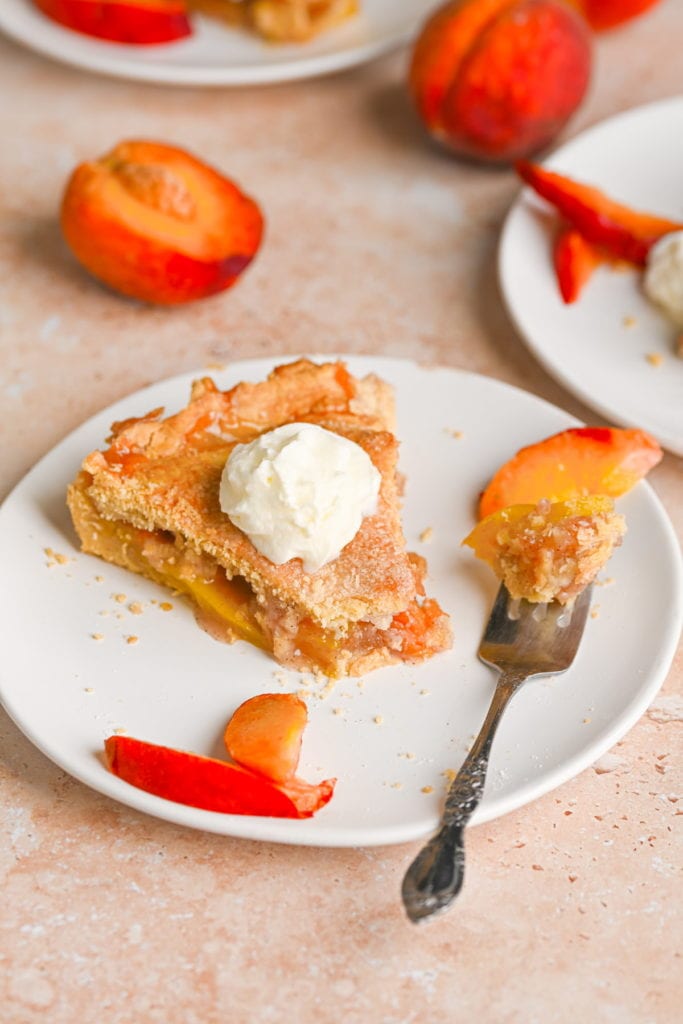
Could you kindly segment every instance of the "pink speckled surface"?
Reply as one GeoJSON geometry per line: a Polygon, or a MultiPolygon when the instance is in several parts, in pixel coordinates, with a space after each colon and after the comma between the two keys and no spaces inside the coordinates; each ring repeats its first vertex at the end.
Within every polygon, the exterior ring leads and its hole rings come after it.
{"type": "MultiPolygon", "coordinates": [[[[542,372],[516,336],[500,304],[492,265],[501,221],[517,189],[513,174],[455,163],[425,144],[401,93],[406,54],[397,54],[352,73],[308,83],[242,91],[186,91],[112,81],[60,67],[0,39],[0,304],[1,496],[70,429],[103,406],[148,382],[213,362],[310,350],[391,354],[470,369],[525,387],[585,419],[599,420],[542,372]],[[267,241],[258,259],[233,292],[173,311],[139,307],[102,290],[73,264],[60,238],[54,212],[71,166],[127,136],[148,136],[182,144],[229,172],[260,200],[268,215],[267,241]]],[[[668,1024],[678,1018],[681,997],[680,814],[683,658],[679,652],[662,692],[632,732],[595,766],[539,802],[469,833],[470,866],[465,891],[451,913],[417,930],[405,922],[398,896],[402,874],[417,846],[337,851],[260,844],[192,832],[143,816],[86,789],[49,763],[0,711],[0,1020],[5,1024],[211,1024],[233,1020],[241,1024],[426,1024],[477,1020],[499,1024],[557,1024],[571,1021],[668,1024]]],[[[590,96],[564,137],[620,109],[679,92],[683,5],[667,0],[649,16],[598,40],[596,73],[590,96]]],[[[683,530],[682,460],[667,455],[650,477],[681,537],[683,530]]]]}

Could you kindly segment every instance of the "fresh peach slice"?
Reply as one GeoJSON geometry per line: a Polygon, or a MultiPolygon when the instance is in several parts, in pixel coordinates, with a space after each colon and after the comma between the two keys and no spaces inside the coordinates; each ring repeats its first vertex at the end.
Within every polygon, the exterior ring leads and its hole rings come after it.
{"type": "Polygon", "coordinates": [[[660,1],[658,0],[570,0],[585,16],[593,29],[600,31],[613,28],[633,18],[640,16],[660,1]]]}
{"type": "Polygon", "coordinates": [[[557,235],[554,246],[553,259],[556,277],[563,300],[567,305],[575,302],[599,265],[606,262],[608,258],[576,229],[570,226],[564,226],[557,235]]]}
{"type": "Polygon", "coordinates": [[[176,803],[222,813],[294,818],[308,818],[330,800],[334,789],[335,780],[327,780],[315,785],[295,779],[281,785],[237,765],[121,735],[112,735],[105,740],[105,754],[110,771],[133,786],[176,803]]]}
{"type": "Polygon", "coordinates": [[[655,215],[635,210],[612,199],[597,188],[552,171],[528,160],[519,160],[515,166],[520,177],[544,199],[555,206],[562,216],[574,226],[589,242],[601,247],[617,259],[622,259],[639,266],[645,266],[651,248],[665,235],[683,228],[683,224],[655,215]]]}
{"type": "Polygon", "coordinates": [[[599,494],[618,497],[634,486],[662,457],[662,449],[656,440],[644,431],[636,429],[602,428],[569,428],[535,444],[523,448],[497,471],[480,498],[478,517],[482,518],[508,506],[523,503],[534,503],[544,498],[554,502],[584,495],[599,494]]]}
{"type": "Polygon", "coordinates": [[[276,782],[286,782],[294,777],[299,761],[303,732],[307,722],[307,709],[305,703],[293,693],[264,693],[247,700],[236,709],[225,730],[224,739],[228,753],[235,762],[276,782]]]}
{"type": "Polygon", "coordinates": [[[93,37],[128,44],[153,44],[169,42],[189,36],[192,31],[188,17],[186,0],[33,0],[36,6],[49,18],[70,29],[93,37]]]}
{"type": "Polygon", "coordinates": [[[614,513],[613,499],[603,495],[591,495],[554,503],[544,500],[534,504],[518,504],[496,511],[478,523],[463,543],[472,548],[477,556],[488,563],[496,574],[505,584],[511,596],[534,602],[558,601],[563,604],[569,602],[591,583],[621,540],[626,528],[623,517],[614,513]]]}
{"type": "Polygon", "coordinates": [[[70,177],[62,203],[61,222],[64,236],[75,256],[93,275],[120,293],[150,303],[175,304],[197,299],[229,288],[251,260],[259,248],[264,223],[258,206],[229,179],[180,148],[148,141],[125,141],[98,160],[81,164],[70,177]]]}

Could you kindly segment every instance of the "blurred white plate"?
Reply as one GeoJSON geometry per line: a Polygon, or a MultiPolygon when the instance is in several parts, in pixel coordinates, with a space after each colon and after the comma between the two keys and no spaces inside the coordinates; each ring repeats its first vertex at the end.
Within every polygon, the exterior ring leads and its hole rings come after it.
{"type": "MultiPolygon", "coordinates": [[[[500,284],[510,314],[527,345],[552,376],[611,423],[647,429],[669,450],[683,456],[683,361],[672,352],[677,331],[643,295],[641,271],[599,268],[577,301],[570,306],[562,303],[552,267],[552,236],[557,221],[553,209],[526,187],[509,213],[501,238],[499,261],[500,284]],[[647,356],[662,356],[661,364],[653,367],[647,356]]],[[[683,221],[683,98],[679,97],[628,111],[591,128],[557,150],[545,163],[548,167],[602,189],[612,197],[636,208],[683,221]]]]}
{"type": "Polygon", "coordinates": [[[437,5],[436,0],[362,0],[361,13],[305,44],[289,45],[270,44],[247,32],[223,24],[216,19],[197,16],[193,18],[194,34],[186,40],[151,46],[130,46],[99,40],[70,30],[48,19],[27,0],[3,0],[0,4],[0,30],[31,49],[67,64],[92,71],[128,79],[170,84],[201,86],[262,84],[319,76],[362,64],[406,42],[417,30],[429,11],[437,5]]]}
{"type": "MultiPolygon", "coordinates": [[[[168,592],[141,578],[79,552],[64,501],[65,490],[85,453],[102,444],[111,423],[164,404],[170,412],[186,404],[192,374],[166,381],[132,395],[87,422],[49,453],[16,488],[0,511],[0,617],[3,639],[0,697],[15,722],[48,757],[81,781],[125,804],[170,821],[224,834],[297,844],[344,846],[398,843],[427,835],[437,824],[445,783],[444,772],[458,767],[491,699],[495,675],[476,660],[476,649],[498,586],[493,574],[459,543],[472,527],[477,495],[497,467],[520,447],[573,424],[568,414],[526,393],[487,378],[447,369],[425,369],[407,361],[350,356],[347,363],[356,375],[376,371],[396,387],[402,470],[407,474],[404,521],[409,546],[428,557],[428,590],[453,617],[455,649],[419,666],[396,666],[369,674],[362,683],[339,680],[327,694],[324,685],[281,670],[266,655],[244,643],[221,645],[200,629],[181,598],[171,598],[174,610],[165,614],[154,601],[169,600],[168,592]],[[100,758],[104,738],[117,728],[148,741],[221,757],[223,727],[238,704],[256,692],[310,689],[300,775],[311,781],[337,776],[334,799],[310,821],[223,815],[174,804],[136,789],[108,773],[100,758]],[[46,547],[69,558],[49,568],[46,547]],[[418,538],[430,526],[434,534],[429,544],[418,538]],[[143,604],[142,615],[128,610],[133,601],[143,604]]],[[[564,676],[528,683],[508,711],[495,742],[487,791],[474,821],[487,821],[534,799],[586,768],[636,723],[665,677],[675,648],[683,614],[680,554],[669,521],[653,491],[643,482],[619,502],[630,528],[607,573],[615,582],[596,588],[597,617],[590,619],[575,665],[564,676]]],[[[235,364],[214,376],[221,387],[262,378],[273,366],[271,359],[235,364]]]]}

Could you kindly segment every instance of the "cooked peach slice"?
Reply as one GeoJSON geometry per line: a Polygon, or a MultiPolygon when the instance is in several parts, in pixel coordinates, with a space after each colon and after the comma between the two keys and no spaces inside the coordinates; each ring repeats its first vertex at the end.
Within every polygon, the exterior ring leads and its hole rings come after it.
{"type": "Polygon", "coordinates": [[[522,598],[532,602],[569,602],[591,583],[621,540],[626,528],[623,517],[615,513],[612,499],[602,494],[553,503],[543,500],[536,504],[519,504],[494,512],[479,523],[463,542],[472,548],[477,556],[488,563],[504,583],[513,598],[522,598]]]}
{"type": "Polygon", "coordinates": [[[599,494],[618,497],[634,486],[662,457],[661,447],[653,437],[640,429],[598,428],[569,428],[535,444],[523,448],[497,471],[480,498],[479,517],[483,518],[498,510],[520,503],[534,503],[544,498],[554,502],[592,494],[599,494]]]}
{"type": "Polygon", "coordinates": [[[231,181],[181,148],[148,141],[125,141],[98,160],[82,163],[72,174],[63,197],[61,219],[63,234],[75,256],[91,274],[118,292],[143,301],[160,304],[177,304],[204,297],[228,288],[251,261],[259,247],[264,223],[258,206],[231,181]]]}
{"type": "Polygon", "coordinates": [[[294,777],[299,760],[303,732],[307,722],[307,709],[305,703],[293,693],[264,693],[247,700],[237,708],[225,730],[224,739],[228,753],[235,762],[276,782],[286,782],[294,777]]]}

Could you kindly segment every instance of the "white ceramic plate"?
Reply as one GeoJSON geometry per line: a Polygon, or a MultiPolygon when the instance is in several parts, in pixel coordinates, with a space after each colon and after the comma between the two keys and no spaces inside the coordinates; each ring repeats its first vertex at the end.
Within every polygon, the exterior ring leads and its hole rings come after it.
{"type": "MultiPolygon", "coordinates": [[[[500,240],[499,267],[501,286],[512,319],[536,357],[557,380],[612,423],[647,429],[675,454],[683,455],[683,361],[672,354],[676,329],[647,300],[642,290],[642,275],[638,270],[613,271],[600,267],[576,303],[567,306],[561,301],[552,266],[551,247],[556,218],[551,208],[526,187],[510,211],[500,240]],[[661,364],[653,367],[647,357],[655,353],[663,358],[661,364]]],[[[619,201],[683,222],[683,97],[630,110],[589,129],[555,152],[546,162],[550,168],[597,186],[619,201]]]]}
{"type": "MultiPolygon", "coordinates": [[[[264,654],[243,643],[223,646],[201,630],[180,598],[166,614],[153,601],[168,600],[168,592],[136,576],[79,553],[64,502],[65,488],[86,452],[101,445],[111,423],[162,404],[171,412],[186,403],[191,375],[159,383],[120,402],[83,425],[46,456],[17,487],[0,511],[0,563],[3,567],[0,613],[4,633],[0,696],[13,720],[48,757],[81,781],[123,803],[174,822],[224,834],[291,843],[339,846],[396,843],[427,835],[437,824],[445,782],[443,772],[458,767],[491,699],[495,676],[475,658],[479,640],[497,589],[493,574],[459,543],[472,527],[476,496],[496,468],[520,447],[572,424],[569,415],[519,390],[483,377],[447,369],[424,369],[405,361],[351,356],[347,363],[356,374],[376,371],[396,387],[402,469],[407,475],[404,520],[409,545],[429,558],[429,590],[453,617],[455,648],[421,666],[384,668],[358,681],[338,681],[326,696],[324,686],[282,671],[264,654]],[[144,740],[221,757],[222,728],[238,704],[256,692],[310,689],[300,775],[311,781],[336,775],[338,782],[333,801],[311,820],[297,821],[222,815],[174,804],[137,790],[108,773],[100,758],[104,738],[119,727],[144,740]],[[70,559],[50,567],[46,547],[70,559]],[[418,536],[431,526],[432,542],[421,543],[418,536]],[[130,613],[130,602],[141,602],[143,614],[130,613]]],[[[501,726],[494,749],[488,788],[475,820],[487,821],[543,794],[588,766],[636,722],[665,678],[683,617],[680,554],[668,520],[653,491],[643,482],[619,502],[629,524],[628,536],[608,567],[613,583],[596,588],[597,617],[590,620],[576,663],[565,676],[532,682],[516,697],[501,726]]],[[[215,375],[220,387],[262,378],[274,364],[261,360],[237,364],[215,375]]]]}
{"type": "Polygon", "coordinates": [[[77,67],[122,78],[160,83],[199,86],[263,84],[317,76],[359,65],[406,42],[438,0],[362,0],[362,10],[358,15],[308,43],[295,45],[271,45],[244,31],[221,24],[218,20],[197,16],[193,17],[194,35],[178,42],[151,46],[130,46],[98,40],[69,30],[43,16],[28,0],[3,0],[0,4],[0,30],[24,45],[44,55],[77,67]]]}

